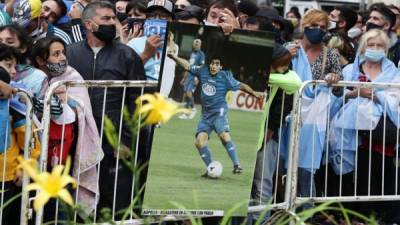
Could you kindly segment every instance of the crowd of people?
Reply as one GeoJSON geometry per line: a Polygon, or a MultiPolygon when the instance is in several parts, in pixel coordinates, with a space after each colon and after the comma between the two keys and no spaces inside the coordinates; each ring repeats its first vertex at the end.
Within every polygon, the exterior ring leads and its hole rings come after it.
{"type": "MultiPolygon", "coordinates": [[[[358,12],[350,8],[339,6],[328,12],[312,8],[303,15],[294,7],[283,16],[273,7],[258,6],[251,1],[215,0],[206,1],[194,0],[118,0],[112,1],[70,0],[15,0],[0,4],[0,146],[1,158],[7,151],[6,173],[0,165],[4,186],[14,194],[20,191],[20,174],[17,169],[17,156],[23,152],[24,104],[15,97],[15,87],[22,88],[32,93],[36,117],[40,119],[43,109],[43,98],[50,84],[62,80],[154,80],[154,64],[164,40],[158,33],[144,38],[143,24],[145,19],[155,19],[221,27],[223,34],[228,35],[235,29],[273,32],[276,44],[272,57],[269,83],[273,94],[267,100],[265,135],[260,142],[252,198],[265,204],[271,200],[274,184],[273,177],[277,172],[276,163],[277,157],[284,166],[287,155],[284,149],[280,151],[281,157],[277,156],[278,143],[283,142],[284,127],[290,127],[290,122],[281,123],[281,102],[290,103],[290,97],[280,93],[293,94],[305,80],[324,80],[330,85],[342,80],[349,81],[399,83],[400,39],[400,10],[397,6],[378,3],[369,6],[368,10],[358,12]]],[[[365,88],[342,88],[334,87],[329,94],[325,89],[305,89],[305,95],[311,108],[323,109],[335,104],[332,96],[345,99],[339,107],[331,110],[331,118],[321,116],[323,126],[315,121],[316,117],[311,111],[302,121],[299,150],[298,196],[320,196],[323,189],[317,180],[328,174],[330,180],[343,179],[342,195],[354,195],[355,186],[358,195],[396,194],[399,179],[395,179],[397,164],[391,163],[397,155],[396,138],[381,137],[397,137],[398,119],[397,98],[375,89],[365,88]],[[329,152],[329,172],[322,171],[321,163],[324,152],[329,152]],[[373,107],[375,113],[371,115],[358,108],[367,105],[373,107]],[[356,122],[358,117],[373,121],[371,126],[356,122]],[[329,150],[324,147],[326,138],[331,140],[329,150]],[[343,142],[340,137],[343,130],[347,139],[343,142]],[[373,130],[373,135],[366,134],[365,130],[373,130]],[[359,171],[355,180],[354,170],[359,171]],[[382,170],[386,178],[381,180],[382,170]],[[317,125],[318,135],[313,131],[317,125]]],[[[49,137],[48,169],[59,163],[64,163],[69,154],[74,160],[74,176],[80,179],[79,201],[85,206],[87,214],[103,207],[112,207],[116,198],[116,210],[128,207],[131,200],[121,193],[131,193],[132,173],[123,163],[118,169],[117,195],[114,190],[117,159],[112,146],[105,140],[100,144],[103,111],[115,124],[119,124],[121,105],[125,105],[133,113],[135,98],[141,93],[134,89],[109,89],[103,105],[105,90],[97,88],[71,88],[68,92],[63,88],[58,88],[51,100],[51,131],[49,137]],[[98,171],[100,175],[97,188],[96,179],[98,171]],[[99,172],[95,167],[101,162],[99,172]]],[[[400,202],[389,202],[380,207],[369,203],[349,207],[366,214],[377,213],[377,217],[388,224],[400,223],[400,202]]],[[[150,156],[148,127],[142,134],[138,157],[140,162],[146,162],[150,156]]],[[[129,152],[132,139],[128,126],[123,123],[121,137],[121,151],[129,152]]],[[[192,89],[187,81],[185,87],[187,108],[193,108],[192,89]]],[[[3,221],[19,221],[19,215],[14,209],[3,214],[3,221]]],[[[336,185],[329,185],[327,196],[337,196],[339,191],[336,185]]],[[[37,139],[31,158],[36,158],[41,145],[37,139]]],[[[286,117],[292,109],[291,104],[285,104],[283,112],[286,117]]],[[[167,49],[177,49],[176,43],[167,40],[167,49]]],[[[201,40],[196,40],[194,51],[201,52],[201,40]]],[[[198,65],[204,63],[199,53],[198,65]]]]}

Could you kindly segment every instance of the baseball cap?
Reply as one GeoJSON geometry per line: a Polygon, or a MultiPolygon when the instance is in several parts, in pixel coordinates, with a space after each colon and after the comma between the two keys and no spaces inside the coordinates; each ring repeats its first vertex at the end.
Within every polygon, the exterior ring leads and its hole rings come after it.
{"type": "Polygon", "coordinates": [[[152,0],[148,2],[146,10],[149,11],[155,8],[161,8],[168,12],[169,13],[173,15],[173,12],[174,6],[172,2],[168,0],[152,0]]]}

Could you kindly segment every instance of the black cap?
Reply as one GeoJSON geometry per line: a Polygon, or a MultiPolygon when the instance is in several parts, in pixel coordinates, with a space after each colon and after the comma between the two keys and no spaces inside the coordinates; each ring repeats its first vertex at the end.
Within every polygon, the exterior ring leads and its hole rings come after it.
{"type": "Polygon", "coordinates": [[[257,17],[261,17],[266,18],[270,20],[279,22],[283,26],[284,26],[283,21],[283,17],[279,15],[278,11],[276,9],[272,8],[261,8],[263,9],[259,9],[256,14],[257,17]]]}
{"type": "Polygon", "coordinates": [[[194,5],[190,5],[186,7],[181,11],[176,13],[175,14],[175,19],[178,20],[188,20],[186,19],[196,18],[202,24],[204,12],[203,9],[198,6],[194,5]]]}
{"type": "Polygon", "coordinates": [[[167,0],[152,0],[148,2],[146,10],[147,10],[147,12],[155,8],[159,8],[164,9],[164,10],[172,15],[173,15],[174,5],[171,1],[167,0]]]}
{"type": "Polygon", "coordinates": [[[370,9],[371,13],[372,11],[376,11],[383,15],[386,18],[390,21],[390,28],[395,25],[396,21],[396,15],[386,6],[382,4],[378,4],[374,6],[370,9]]]}
{"type": "Polygon", "coordinates": [[[290,52],[284,47],[282,45],[276,44],[273,49],[272,57],[272,61],[274,61],[289,53],[290,55],[290,52]]]}
{"type": "Polygon", "coordinates": [[[251,1],[247,0],[242,0],[237,6],[239,12],[241,12],[248,15],[249,16],[255,16],[257,12],[259,9],[256,4],[251,1]]]}

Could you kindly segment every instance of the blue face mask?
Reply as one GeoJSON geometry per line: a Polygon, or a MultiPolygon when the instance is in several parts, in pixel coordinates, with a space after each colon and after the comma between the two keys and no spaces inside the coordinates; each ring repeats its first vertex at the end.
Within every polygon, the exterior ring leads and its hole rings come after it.
{"type": "Polygon", "coordinates": [[[382,59],[386,57],[386,54],[384,50],[382,49],[375,50],[373,49],[368,49],[368,47],[365,51],[364,56],[367,61],[378,62],[382,60],[382,59]]]}
{"type": "Polygon", "coordinates": [[[307,27],[304,29],[304,33],[307,38],[310,42],[312,44],[318,44],[322,42],[323,38],[326,34],[326,31],[323,30],[319,28],[311,28],[307,27]]]}

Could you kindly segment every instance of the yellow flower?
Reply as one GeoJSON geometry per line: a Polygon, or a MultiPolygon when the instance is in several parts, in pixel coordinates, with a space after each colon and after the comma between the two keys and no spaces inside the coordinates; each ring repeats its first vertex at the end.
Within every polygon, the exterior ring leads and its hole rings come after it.
{"type": "Polygon", "coordinates": [[[51,173],[46,172],[42,172],[42,173],[38,170],[36,161],[32,159],[26,160],[25,161],[22,157],[18,157],[18,161],[20,162],[20,167],[24,169],[34,182],[28,185],[27,188],[28,191],[34,190],[38,190],[40,191],[36,197],[34,203],[34,207],[35,211],[36,211],[43,207],[47,203],[50,198],[58,197],[68,204],[72,206],[73,205],[73,201],[72,197],[69,192],[64,187],[70,183],[76,188],[76,183],[74,179],[68,174],[69,172],[71,162],[69,157],[67,161],[65,170],[63,165],[58,165],[54,167],[51,173]]]}
{"type": "Polygon", "coordinates": [[[155,95],[149,94],[145,94],[141,96],[136,100],[137,110],[135,114],[136,116],[139,114],[145,114],[145,119],[144,124],[153,124],[164,123],[171,119],[172,116],[178,113],[189,113],[188,109],[179,108],[177,104],[171,102],[166,99],[161,95],[157,93],[153,94],[155,95]],[[146,103],[142,105],[142,102],[148,102],[146,103]]]}

